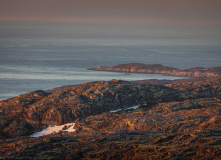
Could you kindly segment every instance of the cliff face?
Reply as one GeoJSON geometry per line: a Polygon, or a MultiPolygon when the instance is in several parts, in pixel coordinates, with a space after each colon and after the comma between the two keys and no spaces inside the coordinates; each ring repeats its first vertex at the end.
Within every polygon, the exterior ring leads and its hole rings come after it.
{"type": "Polygon", "coordinates": [[[89,68],[89,70],[106,71],[118,72],[122,72],[141,73],[156,74],[160,74],[172,76],[189,77],[208,77],[221,75],[221,67],[205,68],[199,67],[188,69],[179,69],[171,67],[167,67],[159,64],[151,64],[149,65],[137,63],[130,63],[128,64],[121,64],[111,67],[102,66],[98,66],[91,68],[89,68]]]}

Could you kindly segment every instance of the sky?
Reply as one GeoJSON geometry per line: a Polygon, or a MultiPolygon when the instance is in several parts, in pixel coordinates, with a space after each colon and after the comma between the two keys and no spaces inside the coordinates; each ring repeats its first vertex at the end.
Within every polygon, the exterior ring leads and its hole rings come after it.
{"type": "Polygon", "coordinates": [[[23,20],[32,21],[88,21],[97,22],[95,21],[106,22],[162,22],[191,23],[221,23],[221,0],[0,0],[0,21],[6,20],[13,21],[25,21],[23,20]]]}

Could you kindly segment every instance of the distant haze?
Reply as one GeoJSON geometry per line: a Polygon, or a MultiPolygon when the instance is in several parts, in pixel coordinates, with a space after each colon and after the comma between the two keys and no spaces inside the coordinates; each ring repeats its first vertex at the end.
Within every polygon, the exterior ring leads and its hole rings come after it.
{"type": "Polygon", "coordinates": [[[0,0],[0,20],[30,20],[34,21],[38,20],[47,21],[101,21],[105,22],[118,21],[141,22],[160,22],[197,23],[221,23],[221,0],[0,0]]]}
{"type": "Polygon", "coordinates": [[[128,74],[121,73],[89,71],[85,69],[97,66],[113,66],[119,64],[124,64],[132,62],[148,64],[160,64],[181,69],[195,67],[199,66],[204,67],[220,67],[221,57],[221,0],[0,0],[0,100],[10,98],[30,91],[42,89],[43,90],[58,87],[63,85],[78,84],[92,81],[118,79],[128,80],[157,79],[174,79],[178,77],[167,77],[160,75],[128,74]]]}

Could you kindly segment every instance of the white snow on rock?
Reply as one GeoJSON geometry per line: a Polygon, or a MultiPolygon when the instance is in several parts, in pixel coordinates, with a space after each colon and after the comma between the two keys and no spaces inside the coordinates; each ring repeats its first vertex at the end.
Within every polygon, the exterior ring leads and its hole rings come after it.
{"type": "Polygon", "coordinates": [[[116,109],[118,110],[108,111],[112,113],[113,113],[123,110],[121,109],[116,109]]]}
{"type": "MultiPolygon", "coordinates": [[[[131,109],[136,109],[141,105],[136,105],[138,106],[134,106],[127,108],[125,108],[125,111],[131,109]]],[[[123,109],[116,109],[118,110],[108,111],[111,113],[115,113],[122,110],[123,109]]]]}
{"type": "MultiPolygon", "coordinates": [[[[63,131],[63,132],[67,131],[68,132],[75,132],[75,131],[74,127],[75,123],[68,123],[63,125],[57,126],[58,125],[53,126],[49,125],[49,127],[45,129],[42,130],[42,131],[34,133],[35,134],[30,135],[30,137],[38,137],[54,133],[55,132],[63,131]],[[63,130],[62,130],[64,126],[67,126],[67,129],[63,130]]],[[[138,106],[134,106],[127,108],[124,109],[126,110],[133,109],[137,109],[140,105],[136,105],[138,106]]],[[[117,110],[110,111],[108,112],[113,113],[123,110],[121,109],[117,109],[117,110]]]]}
{"type": "Polygon", "coordinates": [[[42,131],[34,133],[35,134],[30,135],[30,137],[38,137],[54,133],[55,132],[63,131],[66,132],[64,131],[71,132],[75,132],[75,131],[74,127],[75,123],[68,123],[63,125],[57,126],[58,125],[53,126],[49,125],[49,127],[45,129],[42,130],[42,131]],[[64,126],[67,126],[67,129],[63,130],[62,130],[64,126]]]}
{"type": "Polygon", "coordinates": [[[132,109],[136,109],[141,105],[136,105],[138,106],[133,106],[125,109],[125,110],[132,109]]]}

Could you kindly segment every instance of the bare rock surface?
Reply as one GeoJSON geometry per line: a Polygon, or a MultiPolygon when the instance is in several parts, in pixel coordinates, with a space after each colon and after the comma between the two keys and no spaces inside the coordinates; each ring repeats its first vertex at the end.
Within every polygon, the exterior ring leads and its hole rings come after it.
{"type": "Polygon", "coordinates": [[[208,78],[204,77],[178,80],[146,80],[131,82],[117,80],[92,82],[81,84],[74,86],[65,86],[51,91],[50,93],[45,91],[35,91],[6,100],[0,101],[0,132],[0,154],[2,159],[46,159],[156,159],[221,159],[221,76],[216,76],[208,78]],[[70,133],[66,132],[60,132],[37,138],[29,137],[29,135],[44,128],[49,124],[61,124],[70,123],[75,122],[75,132],[70,133]],[[117,112],[110,112],[110,110],[122,109],[117,112]],[[140,105],[134,109],[132,106],[140,105]],[[130,107],[132,109],[124,109],[130,107]]]}
{"type": "Polygon", "coordinates": [[[200,98],[202,99],[187,100],[176,102],[172,102],[160,103],[153,106],[143,106],[131,112],[109,113],[103,113],[88,117],[84,120],[77,121],[76,126],[76,132],[72,133],[59,133],[36,138],[21,137],[1,140],[1,147],[0,154],[9,158],[14,156],[20,158],[28,157],[30,159],[36,158],[43,159],[144,159],[148,157],[150,159],[220,159],[221,155],[221,127],[221,115],[220,110],[221,104],[221,100],[216,98],[200,98]]]}
{"type": "MultiPolygon", "coordinates": [[[[53,124],[63,124],[72,122],[78,119],[83,119],[90,115],[94,115],[116,109],[122,109],[126,107],[130,107],[136,105],[148,103],[154,103],[184,99],[187,95],[183,92],[163,86],[158,85],[144,84],[133,83],[125,81],[112,80],[107,82],[103,81],[92,82],[86,83],[63,89],[53,93],[49,93],[42,91],[36,91],[7,100],[1,101],[0,104],[0,108],[2,111],[1,122],[1,132],[8,136],[16,136],[20,134],[15,131],[18,126],[23,130],[25,125],[31,128],[35,126],[53,124]]],[[[25,135],[25,133],[20,135],[25,135]]]]}

